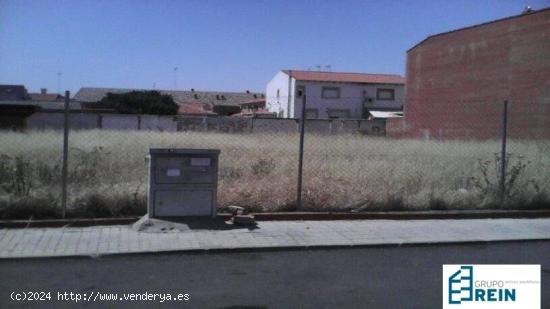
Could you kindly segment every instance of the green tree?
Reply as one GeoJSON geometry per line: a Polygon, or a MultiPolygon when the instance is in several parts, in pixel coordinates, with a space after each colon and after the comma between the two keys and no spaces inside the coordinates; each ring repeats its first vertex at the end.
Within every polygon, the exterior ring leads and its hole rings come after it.
{"type": "Polygon", "coordinates": [[[107,107],[114,108],[117,112],[125,114],[148,114],[169,115],[173,115],[177,114],[178,106],[170,95],[162,94],[158,91],[131,91],[131,92],[115,94],[116,93],[109,93],[100,101],[100,105],[107,107]]]}

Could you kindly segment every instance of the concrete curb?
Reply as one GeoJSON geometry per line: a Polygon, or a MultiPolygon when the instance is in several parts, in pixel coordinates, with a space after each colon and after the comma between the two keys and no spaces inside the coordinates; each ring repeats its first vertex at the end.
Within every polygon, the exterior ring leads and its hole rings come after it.
{"type": "Polygon", "coordinates": [[[442,245],[485,245],[497,243],[532,242],[549,241],[549,239],[543,238],[538,239],[516,239],[494,240],[449,241],[419,242],[397,243],[350,244],[298,246],[277,246],[255,247],[223,248],[178,249],[173,250],[151,251],[141,251],[117,253],[109,253],[94,255],[65,255],[43,256],[13,257],[0,257],[0,262],[5,262],[21,260],[69,259],[89,259],[112,258],[121,258],[135,256],[143,256],[177,254],[187,254],[191,255],[206,254],[221,254],[244,253],[267,252],[297,251],[318,250],[345,250],[367,248],[389,248],[412,247],[426,247],[442,245]]]}
{"type": "Polygon", "coordinates": [[[0,228],[27,228],[50,227],[81,227],[107,225],[122,225],[131,224],[137,221],[141,217],[129,217],[125,218],[108,218],[86,219],[61,219],[39,220],[4,220],[0,221],[0,228]]]}
{"type": "Polygon", "coordinates": [[[254,214],[257,221],[295,220],[313,220],[317,221],[328,220],[363,220],[368,219],[372,220],[376,219],[397,220],[445,219],[490,219],[513,218],[541,218],[550,217],[550,210],[470,210],[462,211],[451,210],[447,211],[405,211],[383,212],[360,212],[356,213],[346,212],[297,212],[275,213],[260,213],[254,214]]]}
{"type": "MultiPolygon", "coordinates": [[[[346,212],[285,212],[263,213],[254,213],[256,221],[295,221],[299,220],[310,221],[343,220],[412,220],[435,219],[492,219],[515,218],[545,218],[550,217],[550,209],[548,210],[471,210],[461,211],[457,210],[441,211],[405,211],[383,212],[360,212],[356,213],[346,212]]],[[[0,228],[24,228],[47,227],[79,227],[113,225],[125,225],[134,223],[141,217],[128,217],[125,218],[72,219],[31,220],[4,220],[0,221],[0,228]]],[[[226,220],[230,218],[229,214],[222,213],[217,215],[226,220]]]]}

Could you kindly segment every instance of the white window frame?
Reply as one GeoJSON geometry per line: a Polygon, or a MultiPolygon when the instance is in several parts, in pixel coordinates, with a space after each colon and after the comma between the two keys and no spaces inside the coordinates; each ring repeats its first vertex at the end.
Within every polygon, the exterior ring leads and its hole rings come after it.
{"type": "Polygon", "coordinates": [[[377,88],[376,96],[376,100],[391,101],[395,101],[395,89],[391,88],[377,88]],[[392,94],[391,98],[381,98],[380,93],[385,91],[393,93],[392,94]]]}
{"type": "Polygon", "coordinates": [[[341,95],[341,92],[340,87],[322,87],[321,96],[324,99],[339,99],[341,95]],[[336,93],[336,95],[335,96],[331,96],[327,95],[327,92],[331,93],[329,92],[331,91],[335,91],[336,93]]]}

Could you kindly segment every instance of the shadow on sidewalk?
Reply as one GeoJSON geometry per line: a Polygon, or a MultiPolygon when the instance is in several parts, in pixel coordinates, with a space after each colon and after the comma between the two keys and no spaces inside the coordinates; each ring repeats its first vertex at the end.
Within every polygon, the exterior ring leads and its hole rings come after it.
{"type": "Polygon", "coordinates": [[[133,229],[139,232],[156,233],[166,233],[183,232],[195,230],[224,230],[243,229],[254,230],[260,228],[257,226],[239,226],[235,225],[230,222],[218,217],[214,218],[208,217],[176,217],[150,218],[146,215],[132,225],[133,229]]]}

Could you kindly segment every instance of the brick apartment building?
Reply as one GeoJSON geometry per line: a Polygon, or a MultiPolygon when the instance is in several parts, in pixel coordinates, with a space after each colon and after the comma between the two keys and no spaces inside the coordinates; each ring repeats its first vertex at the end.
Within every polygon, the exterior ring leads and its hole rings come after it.
{"type": "Polygon", "coordinates": [[[515,138],[550,139],[550,8],[536,11],[529,10],[519,15],[431,36],[411,48],[407,53],[406,80],[406,92],[404,108],[404,118],[388,120],[387,128],[388,135],[394,137],[452,139],[491,139],[500,136],[502,124],[502,101],[509,100],[509,136],[515,138]]]}

